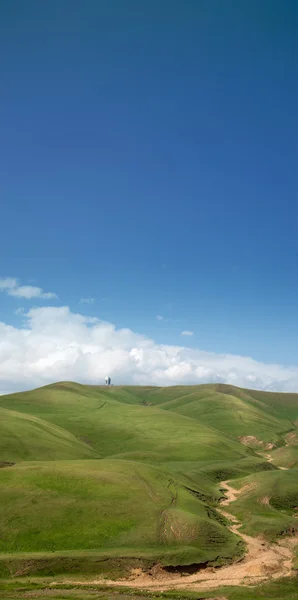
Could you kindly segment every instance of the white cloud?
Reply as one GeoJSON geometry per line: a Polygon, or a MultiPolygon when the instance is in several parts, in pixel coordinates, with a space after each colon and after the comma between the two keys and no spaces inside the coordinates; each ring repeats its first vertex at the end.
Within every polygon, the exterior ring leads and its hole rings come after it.
{"type": "Polygon", "coordinates": [[[126,383],[159,385],[196,384],[210,382],[225,382],[240,386],[282,391],[298,391],[298,366],[288,367],[276,364],[265,364],[248,357],[225,354],[217,354],[187,347],[158,344],[151,339],[127,329],[116,329],[113,324],[79,314],[72,313],[68,307],[47,307],[31,309],[23,316],[25,320],[24,327],[14,327],[0,322],[0,393],[25,389],[60,380],[72,380],[94,384],[102,382],[108,372],[115,384],[126,383]]]}
{"type": "Polygon", "coordinates": [[[95,299],[91,297],[85,297],[87,298],[82,298],[80,299],[80,303],[91,304],[93,304],[95,301],[95,299]]]}
{"type": "Polygon", "coordinates": [[[185,330],[181,332],[181,335],[184,336],[193,336],[194,332],[193,331],[185,330]]]}
{"type": "Polygon", "coordinates": [[[58,298],[56,294],[52,292],[44,292],[42,288],[34,286],[28,285],[18,285],[18,280],[15,278],[0,278],[0,291],[5,291],[9,296],[21,297],[27,299],[37,298],[44,299],[51,299],[58,298]]]}
{"type": "Polygon", "coordinates": [[[37,298],[48,299],[57,298],[56,294],[51,292],[44,292],[41,288],[34,286],[21,286],[10,289],[8,292],[9,295],[28,299],[37,298]]]}
{"type": "Polygon", "coordinates": [[[159,322],[160,321],[164,319],[165,318],[161,315],[157,315],[156,318],[159,322]]]}
{"type": "Polygon", "coordinates": [[[0,278],[0,290],[5,291],[15,288],[17,285],[17,280],[14,278],[0,278]]]}

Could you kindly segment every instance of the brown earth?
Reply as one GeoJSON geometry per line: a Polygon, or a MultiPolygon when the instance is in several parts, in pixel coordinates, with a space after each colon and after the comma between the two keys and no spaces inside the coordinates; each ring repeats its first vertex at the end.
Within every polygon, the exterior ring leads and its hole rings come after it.
{"type": "Polygon", "coordinates": [[[260,440],[254,436],[250,435],[248,436],[239,436],[238,438],[240,442],[246,446],[251,446],[255,447],[256,446],[264,448],[266,450],[271,450],[276,447],[274,443],[270,442],[267,442],[260,440]]]}
{"type": "Polygon", "coordinates": [[[265,496],[261,498],[260,501],[261,504],[268,505],[270,504],[270,498],[269,496],[265,496]]]}
{"type": "Polygon", "coordinates": [[[286,446],[293,445],[294,445],[298,444],[298,436],[296,432],[290,432],[285,436],[286,442],[286,446]]]}

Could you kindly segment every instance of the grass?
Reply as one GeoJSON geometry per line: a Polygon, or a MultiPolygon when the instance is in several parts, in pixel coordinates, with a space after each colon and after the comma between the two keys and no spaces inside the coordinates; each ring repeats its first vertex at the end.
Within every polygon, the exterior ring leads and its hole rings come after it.
{"type": "Polygon", "coordinates": [[[286,445],[276,449],[271,452],[272,459],[277,466],[285,468],[298,468],[298,438],[297,431],[293,431],[285,436],[286,445]]]}
{"type": "Polygon", "coordinates": [[[9,406],[16,411],[35,416],[61,428],[76,437],[83,444],[82,453],[89,450],[89,457],[92,449],[98,458],[111,457],[151,462],[178,461],[184,460],[200,461],[221,459],[224,457],[236,459],[245,456],[248,452],[238,442],[214,429],[187,417],[165,411],[157,407],[124,403],[120,401],[125,391],[120,388],[119,401],[115,400],[116,388],[112,388],[111,394],[106,390],[89,391],[88,386],[79,386],[70,388],[68,383],[65,387],[61,386],[51,386],[31,392],[0,398],[1,406],[9,406]]]}
{"type": "Polygon", "coordinates": [[[292,446],[279,448],[271,452],[271,454],[274,464],[279,467],[283,467],[287,469],[292,468],[298,468],[298,445],[292,446]]]}
{"type": "MultiPolygon", "coordinates": [[[[235,486],[252,485],[230,508],[243,521],[245,531],[251,534],[264,533],[270,540],[298,525],[293,509],[297,506],[297,429],[298,395],[264,393],[221,385],[187,386],[160,388],[130,386],[109,388],[62,382],[28,392],[0,397],[0,461],[16,464],[0,469],[0,576],[4,578],[37,574],[41,577],[79,573],[119,577],[127,575],[132,565],[147,566],[157,562],[166,565],[201,564],[222,564],[240,556],[243,551],[242,541],[228,530],[227,524],[215,509],[221,496],[220,481],[232,478],[235,486]],[[265,451],[269,442],[277,447],[271,451],[273,465],[254,451],[265,451]],[[254,436],[248,448],[239,440],[244,436],[254,436]],[[268,495],[272,498],[269,504],[264,504],[259,500],[268,495]],[[291,466],[290,471],[278,470],[278,466],[291,466]]],[[[238,598],[233,590],[227,598],[238,598]]]]}
{"type": "Polygon", "coordinates": [[[0,501],[0,526],[2,534],[0,542],[0,553],[94,550],[101,551],[108,557],[110,550],[117,550],[123,556],[137,551],[140,557],[144,551],[147,556],[166,553],[168,561],[178,560],[184,562],[188,560],[200,562],[216,560],[219,555],[229,559],[239,552],[239,541],[210,511],[198,498],[174,481],[162,470],[136,462],[110,460],[86,461],[62,461],[39,463],[23,463],[12,468],[2,469],[0,473],[1,488],[0,501]]]}
{"type": "Polygon", "coordinates": [[[274,540],[279,536],[298,529],[295,517],[295,509],[298,505],[298,483],[297,471],[293,469],[288,471],[272,471],[263,473],[259,473],[240,479],[233,480],[233,484],[237,488],[245,488],[244,493],[239,496],[238,499],[229,506],[229,510],[244,523],[241,530],[250,535],[263,534],[269,539],[274,540]]]}
{"type": "Polygon", "coordinates": [[[1,435],[0,438],[0,456],[2,461],[51,460],[69,459],[90,458],[96,456],[93,450],[68,431],[56,425],[39,418],[34,415],[21,413],[14,410],[9,410],[4,408],[0,408],[1,435]]]}
{"type": "Polygon", "coordinates": [[[216,590],[208,590],[201,592],[189,592],[177,591],[158,593],[151,593],[144,591],[131,590],[118,588],[117,590],[109,588],[104,588],[92,584],[83,587],[68,585],[58,585],[53,588],[49,588],[49,583],[32,582],[20,583],[22,582],[0,584],[1,600],[22,600],[29,597],[39,600],[46,598],[53,598],[53,600],[157,600],[163,598],[170,600],[215,600],[216,593],[216,599],[231,600],[297,600],[298,596],[298,584],[297,580],[287,578],[251,587],[246,587],[242,588],[236,587],[223,587],[216,590]]]}
{"type": "Polygon", "coordinates": [[[221,384],[209,384],[196,386],[175,386],[168,388],[129,388],[129,397],[134,399],[134,390],[138,390],[138,398],[142,398],[143,402],[159,406],[164,409],[176,412],[198,420],[202,423],[216,427],[221,431],[231,435],[236,438],[251,435],[255,436],[260,440],[281,442],[280,434],[296,427],[293,421],[297,420],[297,394],[284,394],[269,392],[260,392],[253,390],[246,390],[229,385],[221,384]]]}
{"type": "Polygon", "coordinates": [[[206,390],[196,389],[192,392],[163,403],[161,408],[171,411],[193,418],[206,425],[215,427],[219,423],[221,431],[236,438],[242,436],[253,435],[261,440],[268,441],[278,441],[280,436],[280,430],[285,431],[290,429],[292,425],[290,421],[286,419],[281,419],[269,414],[266,405],[264,408],[260,403],[256,406],[251,402],[238,397],[232,393],[224,395],[211,388],[206,390]]]}

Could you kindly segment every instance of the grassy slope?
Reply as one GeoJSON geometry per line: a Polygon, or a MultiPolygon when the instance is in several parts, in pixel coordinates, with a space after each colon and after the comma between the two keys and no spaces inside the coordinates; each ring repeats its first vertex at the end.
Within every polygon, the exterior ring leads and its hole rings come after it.
{"type": "Polygon", "coordinates": [[[89,446],[78,439],[68,431],[58,426],[31,415],[25,414],[11,410],[0,408],[0,428],[1,432],[0,439],[0,460],[4,461],[35,460],[33,459],[48,460],[91,458],[96,455],[89,446]]]}
{"type": "MultiPolygon", "coordinates": [[[[164,411],[156,407],[127,402],[130,391],[97,389],[71,384],[62,384],[0,399],[1,405],[13,407],[22,422],[47,423],[49,428],[66,434],[87,452],[72,458],[88,458],[88,451],[103,460],[42,463],[25,462],[0,471],[1,494],[0,501],[3,507],[9,505],[11,509],[3,513],[0,521],[4,535],[0,549],[4,552],[93,549],[109,551],[116,548],[123,553],[152,551],[174,556],[178,562],[213,560],[219,556],[232,557],[238,550],[238,539],[219,523],[199,499],[185,489],[182,485],[198,490],[203,501],[215,502],[220,494],[213,482],[198,471],[190,485],[187,476],[187,469],[193,469],[193,465],[223,459],[244,460],[248,451],[236,441],[215,430],[187,417],[164,411]],[[177,498],[173,506],[170,480],[174,476],[177,498]],[[180,478],[177,464],[186,466],[180,478]],[[151,464],[161,466],[163,471],[155,471],[151,464]],[[26,519],[17,519],[21,513],[26,519]],[[106,456],[115,460],[105,461],[106,456]],[[123,402],[114,400],[118,396],[123,402]]],[[[18,454],[18,459],[46,458],[31,445],[31,431],[21,433],[23,447],[30,448],[30,453],[18,454]]],[[[13,437],[4,460],[16,458],[13,437]]],[[[64,459],[63,453],[56,457],[64,459]]]]}
{"type": "Polygon", "coordinates": [[[48,583],[34,582],[26,582],[8,583],[0,584],[1,596],[1,600],[22,600],[31,596],[36,600],[50,599],[57,600],[142,600],[146,598],[149,600],[158,600],[163,597],[169,600],[215,600],[215,594],[217,600],[297,600],[298,596],[297,587],[297,581],[288,578],[250,587],[235,588],[235,587],[230,588],[224,587],[217,590],[211,590],[203,592],[186,592],[180,590],[177,592],[150,593],[145,591],[130,590],[101,588],[100,586],[93,585],[81,587],[68,585],[57,585],[55,589],[49,589],[48,583]]]}
{"type": "Polygon", "coordinates": [[[3,469],[1,473],[1,484],[3,488],[0,498],[0,525],[2,536],[0,543],[0,551],[7,553],[14,552],[36,552],[89,550],[104,551],[107,556],[116,549],[120,555],[134,551],[141,556],[143,551],[148,556],[162,554],[185,556],[200,561],[217,559],[218,554],[228,557],[236,553],[238,540],[210,513],[210,509],[181,486],[175,484],[167,474],[158,469],[134,462],[102,460],[98,461],[61,461],[40,463],[28,462],[12,468],[3,469]]]}
{"type": "Polygon", "coordinates": [[[212,426],[236,438],[242,436],[252,435],[263,441],[280,441],[280,433],[288,431],[294,427],[292,420],[297,416],[298,395],[283,395],[271,393],[254,392],[250,390],[244,390],[227,385],[212,384],[201,386],[174,386],[166,391],[162,388],[154,389],[146,393],[146,400],[160,406],[164,409],[176,412],[198,420],[202,423],[212,426]],[[283,405],[280,410],[280,401],[283,405]]]}
{"type": "MultiPolygon", "coordinates": [[[[283,395],[283,406],[281,411],[275,394],[254,394],[248,390],[217,385],[164,388],[134,387],[105,388],[75,384],[66,382],[0,398],[0,410],[5,418],[0,423],[0,460],[18,462],[15,467],[0,470],[0,528],[3,533],[0,549],[3,553],[67,551],[80,552],[96,551],[108,555],[154,557],[169,563],[205,562],[219,557],[230,558],[239,552],[238,538],[230,533],[216,518],[214,507],[220,495],[216,481],[269,469],[274,471],[249,476],[282,486],[286,494],[292,492],[294,479],[284,471],[278,471],[236,440],[240,435],[255,435],[259,439],[284,444],[281,433],[293,429],[298,403],[298,395],[283,395]]],[[[251,496],[240,508],[245,519],[252,509],[257,516],[250,523],[251,532],[261,530],[265,523],[271,522],[267,515],[259,517],[258,497],[251,496]]],[[[292,522],[292,516],[278,506],[267,534],[272,536],[292,522]]]]}
{"type": "Polygon", "coordinates": [[[247,456],[247,450],[236,441],[217,430],[188,417],[179,415],[173,412],[166,412],[158,407],[123,403],[120,399],[126,394],[126,390],[111,388],[111,392],[104,389],[94,390],[85,386],[60,384],[59,386],[51,386],[28,392],[0,398],[0,405],[12,407],[16,411],[36,416],[63,428],[92,448],[99,458],[113,457],[152,462],[179,461],[206,461],[228,459],[236,460],[247,456]],[[115,400],[118,394],[119,401],[115,400]]]}
{"type": "Polygon", "coordinates": [[[294,445],[283,447],[279,448],[271,452],[271,456],[275,465],[288,469],[291,468],[298,468],[298,444],[294,445]]]}
{"type": "Polygon", "coordinates": [[[231,394],[225,394],[223,402],[223,395],[219,392],[208,390],[202,398],[196,391],[184,398],[179,398],[168,402],[162,405],[162,408],[197,419],[198,421],[207,425],[220,426],[220,430],[235,437],[250,435],[254,435],[260,439],[266,441],[278,439],[280,430],[289,430],[292,424],[285,419],[281,420],[266,413],[262,406],[253,406],[246,401],[231,394]]]}
{"type": "Polygon", "coordinates": [[[232,484],[237,488],[246,488],[236,501],[229,505],[229,511],[236,515],[243,524],[243,532],[253,535],[262,533],[269,539],[274,539],[279,535],[298,529],[295,508],[298,507],[298,471],[294,469],[287,471],[280,470],[263,473],[257,473],[244,478],[235,480],[232,484]]]}
{"type": "Polygon", "coordinates": [[[297,403],[297,396],[298,394],[290,393],[285,394],[281,393],[276,393],[253,390],[250,390],[249,393],[251,397],[262,403],[267,406],[267,410],[273,414],[277,415],[282,418],[286,418],[292,421],[292,424],[298,426],[297,403]]]}

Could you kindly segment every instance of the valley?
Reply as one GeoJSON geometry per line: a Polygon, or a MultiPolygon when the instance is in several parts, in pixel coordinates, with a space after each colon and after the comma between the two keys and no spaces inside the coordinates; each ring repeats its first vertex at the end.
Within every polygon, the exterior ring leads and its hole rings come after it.
{"type": "Polygon", "coordinates": [[[112,594],[124,594],[127,587],[138,594],[145,590],[152,594],[204,592],[204,598],[213,591],[225,598],[234,598],[244,589],[273,585],[290,589],[297,582],[298,564],[298,394],[281,394],[248,390],[221,384],[161,388],[132,386],[116,387],[88,386],[65,381],[34,390],[0,397],[0,577],[0,585],[9,599],[15,597],[14,585],[20,586],[20,598],[26,597],[26,585],[32,585],[41,598],[45,588],[53,598],[68,586],[70,597],[85,597],[94,585],[99,595],[102,587],[112,594]]]}

